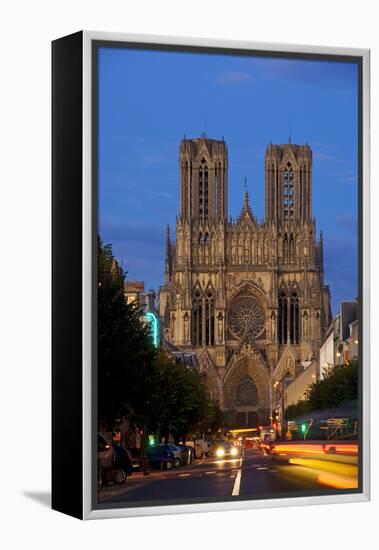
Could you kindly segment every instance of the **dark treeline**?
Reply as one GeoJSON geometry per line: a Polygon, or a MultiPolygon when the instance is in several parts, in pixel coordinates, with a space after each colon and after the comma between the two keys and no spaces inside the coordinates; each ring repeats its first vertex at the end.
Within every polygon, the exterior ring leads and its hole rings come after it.
{"type": "Polygon", "coordinates": [[[98,410],[98,421],[111,431],[118,420],[126,419],[132,427],[138,428],[145,434],[151,432],[165,438],[171,433],[176,440],[194,431],[215,430],[221,423],[221,412],[217,404],[211,400],[206,385],[198,372],[174,360],[164,349],[154,348],[149,332],[149,327],[143,323],[141,309],[134,304],[128,304],[124,295],[124,282],[125,274],[113,257],[111,245],[103,245],[99,238],[98,243],[98,410]]]}

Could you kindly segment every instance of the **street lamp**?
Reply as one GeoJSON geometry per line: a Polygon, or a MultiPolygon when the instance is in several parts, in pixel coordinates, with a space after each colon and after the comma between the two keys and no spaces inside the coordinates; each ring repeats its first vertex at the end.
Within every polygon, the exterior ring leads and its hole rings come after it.
{"type": "MultiPolygon", "coordinates": [[[[271,423],[273,424],[275,420],[275,427],[277,430],[280,426],[280,434],[283,420],[283,411],[284,409],[282,401],[282,393],[281,396],[281,404],[279,409],[278,409],[276,397],[276,392],[280,383],[278,382],[280,381],[275,381],[274,383],[270,382],[272,383],[272,387],[276,390],[274,394],[275,398],[275,418],[274,420],[273,413],[273,409],[272,396],[271,399],[271,405],[270,403],[271,411],[271,423]],[[279,417],[279,411],[280,409],[280,418],[279,417]],[[279,425],[279,420],[280,420],[280,424],[279,425]]],[[[271,384],[270,385],[270,396],[272,395],[272,391],[271,384]]]]}

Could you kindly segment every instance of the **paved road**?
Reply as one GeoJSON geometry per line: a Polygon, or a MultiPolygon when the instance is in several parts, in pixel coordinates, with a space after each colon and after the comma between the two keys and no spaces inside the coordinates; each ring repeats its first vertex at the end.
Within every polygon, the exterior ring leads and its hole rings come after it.
{"type": "Polygon", "coordinates": [[[189,466],[166,472],[155,472],[149,476],[143,477],[139,474],[130,477],[124,486],[109,486],[104,489],[100,497],[100,502],[124,504],[142,503],[144,501],[158,501],[196,499],[235,497],[249,497],[259,496],[266,497],[280,493],[292,493],[298,491],[313,491],[326,488],[317,480],[317,475],[300,466],[282,463],[262,454],[258,449],[247,450],[244,459],[237,459],[219,460],[210,458],[198,461],[189,466]]]}

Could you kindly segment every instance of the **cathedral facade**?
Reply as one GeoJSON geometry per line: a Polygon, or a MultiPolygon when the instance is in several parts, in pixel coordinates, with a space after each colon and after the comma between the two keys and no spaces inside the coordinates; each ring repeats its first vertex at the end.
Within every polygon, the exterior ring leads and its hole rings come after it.
{"type": "Polygon", "coordinates": [[[316,223],[312,215],[312,153],[309,145],[268,145],[265,156],[265,219],[259,223],[249,205],[249,197],[246,189],[240,215],[236,220],[228,219],[228,154],[226,142],[203,137],[182,140],[179,151],[180,201],[174,242],[167,228],[165,270],[165,281],[159,292],[159,311],[162,321],[165,341],[172,347],[196,354],[198,367],[207,384],[211,394],[225,412],[226,424],[231,427],[252,427],[269,424],[273,409],[282,398],[285,384],[292,380],[318,356],[323,335],[331,320],[329,288],[324,285],[322,233],[316,237],[316,223]]]}

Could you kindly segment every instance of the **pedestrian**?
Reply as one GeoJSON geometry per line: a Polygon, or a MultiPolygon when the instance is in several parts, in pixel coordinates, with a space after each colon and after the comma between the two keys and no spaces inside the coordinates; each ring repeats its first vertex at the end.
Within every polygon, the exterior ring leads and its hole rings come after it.
{"type": "Polygon", "coordinates": [[[246,436],[244,435],[243,434],[241,444],[242,450],[241,455],[243,459],[245,456],[246,440],[246,436]]]}

